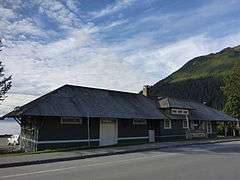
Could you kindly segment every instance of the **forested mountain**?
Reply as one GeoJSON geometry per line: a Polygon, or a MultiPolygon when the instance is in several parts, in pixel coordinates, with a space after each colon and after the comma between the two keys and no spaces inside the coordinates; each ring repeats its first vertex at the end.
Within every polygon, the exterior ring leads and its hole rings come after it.
{"type": "Polygon", "coordinates": [[[217,109],[222,110],[224,103],[224,97],[220,87],[223,85],[223,79],[232,72],[233,68],[236,66],[240,67],[240,46],[231,48],[227,48],[217,53],[204,56],[197,57],[193,59],[188,62],[181,68],[166,78],[158,82],[150,88],[151,95],[158,96],[167,96],[179,98],[190,99],[195,100],[199,102],[206,102],[206,104],[217,109]]]}

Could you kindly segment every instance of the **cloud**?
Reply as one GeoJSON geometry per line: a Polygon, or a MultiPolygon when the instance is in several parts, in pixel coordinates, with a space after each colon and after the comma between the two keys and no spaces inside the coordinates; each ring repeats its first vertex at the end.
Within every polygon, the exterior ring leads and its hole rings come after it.
{"type": "Polygon", "coordinates": [[[76,30],[63,39],[47,44],[42,44],[38,42],[25,41],[21,41],[9,43],[7,48],[2,52],[3,62],[6,66],[6,71],[13,74],[13,86],[8,98],[3,105],[9,107],[5,105],[11,104],[11,108],[20,105],[27,100],[32,100],[32,97],[37,97],[64,84],[75,84],[80,85],[123,90],[134,91],[137,89],[141,89],[142,84],[149,82],[152,82],[150,77],[147,76],[142,72],[122,60],[120,54],[116,54],[110,47],[99,42],[90,34],[84,28],[79,30],[76,30]],[[13,100],[19,96],[20,101],[13,100]],[[24,101],[22,100],[26,97],[24,101]]]}
{"type": "Polygon", "coordinates": [[[117,12],[126,8],[130,6],[138,0],[116,0],[118,1],[114,4],[110,5],[108,5],[103,9],[102,10],[90,13],[94,18],[98,18],[101,17],[117,12]]]}
{"type": "Polygon", "coordinates": [[[64,28],[66,29],[74,27],[80,27],[82,23],[80,18],[74,12],[74,6],[73,2],[69,1],[67,1],[67,6],[66,6],[62,3],[59,1],[54,1],[56,0],[51,1],[45,0],[39,0],[35,2],[39,7],[39,13],[43,15],[47,15],[50,19],[58,23],[59,26],[64,28]]]}

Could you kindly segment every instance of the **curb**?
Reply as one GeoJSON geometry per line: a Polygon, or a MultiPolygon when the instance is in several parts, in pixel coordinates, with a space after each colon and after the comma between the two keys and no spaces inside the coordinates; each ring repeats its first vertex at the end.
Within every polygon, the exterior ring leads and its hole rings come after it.
{"type": "Polygon", "coordinates": [[[181,147],[195,145],[199,145],[214,144],[228,142],[240,141],[240,139],[232,139],[228,140],[219,140],[207,142],[195,142],[184,144],[168,145],[160,147],[152,147],[140,149],[127,150],[123,150],[112,152],[110,152],[95,154],[82,155],[78,156],[61,158],[49,159],[41,160],[27,161],[10,163],[0,164],[0,169],[4,168],[15,167],[31,165],[43,164],[48,163],[52,163],[66,161],[78,160],[82,159],[93,158],[98,157],[115,155],[122,154],[135,153],[161,149],[170,148],[181,147]]]}

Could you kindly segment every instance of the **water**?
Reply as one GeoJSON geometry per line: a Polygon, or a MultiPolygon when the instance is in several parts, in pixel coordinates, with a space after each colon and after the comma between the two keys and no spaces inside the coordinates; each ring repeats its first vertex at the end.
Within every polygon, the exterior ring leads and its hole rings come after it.
{"type": "Polygon", "coordinates": [[[7,134],[12,134],[16,135],[20,134],[20,127],[18,123],[14,120],[0,120],[0,135],[7,134]]]}

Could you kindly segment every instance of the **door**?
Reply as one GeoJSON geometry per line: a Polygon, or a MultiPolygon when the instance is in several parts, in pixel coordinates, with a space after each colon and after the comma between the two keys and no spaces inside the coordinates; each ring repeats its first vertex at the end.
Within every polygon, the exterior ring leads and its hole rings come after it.
{"type": "Polygon", "coordinates": [[[118,140],[118,136],[117,133],[118,135],[117,128],[118,130],[117,124],[117,120],[107,119],[101,119],[100,122],[100,146],[105,146],[117,144],[118,140]]]}
{"type": "Polygon", "coordinates": [[[153,130],[148,130],[149,136],[149,142],[155,142],[155,131],[153,130]]]}

